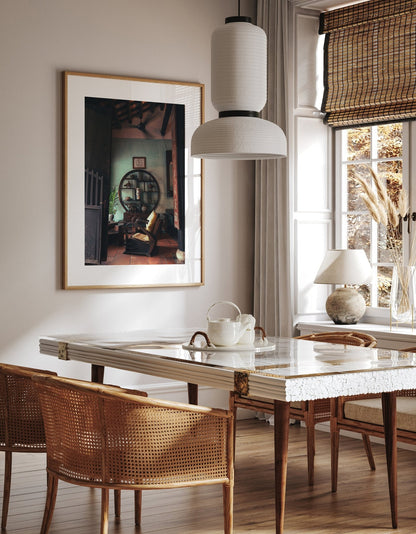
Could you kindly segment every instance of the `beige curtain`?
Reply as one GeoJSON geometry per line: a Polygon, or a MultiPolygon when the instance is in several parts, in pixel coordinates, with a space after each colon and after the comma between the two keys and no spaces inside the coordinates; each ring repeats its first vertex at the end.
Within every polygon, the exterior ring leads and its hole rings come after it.
{"type": "MultiPolygon", "coordinates": [[[[289,238],[290,220],[287,158],[283,158],[276,160],[256,161],[255,210],[255,254],[254,277],[254,313],[258,324],[264,327],[268,335],[292,336],[293,332],[290,273],[290,249],[289,238]]],[[[263,118],[275,122],[287,133],[286,125],[287,103],[287,49],[288,11],[287,0],[257,0],[257,24],[265,30],[268,40],[268,101],[262,113],[263,118]]]]}

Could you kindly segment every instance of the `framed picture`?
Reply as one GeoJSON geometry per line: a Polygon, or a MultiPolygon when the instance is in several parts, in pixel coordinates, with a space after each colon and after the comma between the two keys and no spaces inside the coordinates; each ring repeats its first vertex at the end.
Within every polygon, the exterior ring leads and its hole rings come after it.
{"type": "Polygon", "coordinates": [[[133,157],[133,169],[146,169],[146,157],[133,157]]]}
{"type": "Polygon", "coordinates": [[[73,72],[64,72],[64,264],[63,288],[70,289],[185,286],[203,284],[203,258],[202,197],[203,181],[201,160],[190,157],[190,144],[192,135],[203,119],[204,86],[200,84],[73,72]]]}

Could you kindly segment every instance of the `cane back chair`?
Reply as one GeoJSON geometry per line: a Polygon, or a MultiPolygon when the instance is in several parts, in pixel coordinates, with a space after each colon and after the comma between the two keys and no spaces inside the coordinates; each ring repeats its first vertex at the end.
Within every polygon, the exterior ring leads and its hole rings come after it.
{"type": "MultiPolygon", "coordinates": [[[[325,422],[330,420],[330,399],[321,399],[312,401],[290,402],[290,418],[295,420],[304,422],[307,430],[307,449],[308,481],[309,485],[313,485],[314,481],[315,432],[315,425],[320,422],[325,422]]],[[[367,334],[355,332],[344,332],[323,332],[297,337],[296,339],[308,340],[318,342],[360,346],[367,346],[372,347],[376,345],[376,339],[372,336],[367,334]]],[[[231,396],[231,406],[235,412],[237,408],[245,408],[270,414],[274,414],[274,403],[266,399],[246,397],[234,392],[231,396]]],[[[369,443],[369,438],[363,436],[364,443],[367,451],[367,446],[369,443]]]]}
{"type": "MultiPolygon", "coordinates": [[[[339,445],[339,433],[342,429],[368,436],[374,436],[384,438],[384,431],[381,394],[341,397],[331,400],[331,467],[332,489],[334,493],[337,489],[339,445]]],[[[398,391],[396,395],[397,440],[407,443],[416,444],[416,389],[398,391]]],[[[416,353],[416,347],[405,348],[400,351],[416,353]]],[[[372,469],[375,469],[374,459],[372,459],[372,469]]],[[[369,444],[371,456],[371,446],[369,444]]]]}
{"type": "Polygon", "coordinates": [[[34,377],[38,390],[45,427],[47,455],[48,489],[41,534],[47,534],[51,523],[57,493],[58,479],[74,484],[102,489],[101,525],[100,534],[108,534],[108,489],[130,489],[136,491],[139,506],[135,516],[136,524],[140,525],[141,505],[141,491],[148,489],[162,489],[220,483],[223,487],[224,532],[228,534],[232,532],[233,476],[232,412],[147,398],[115,387],[55,377],[34,377]]]}
{"type": "Polygon", "coordinates": [[[37,392],[31,379],[35,373],[40,373],[52,375],[57,375],[52,372],[5,364],[0,364],[0,450],[5,452],[4,486],[3,497],[1,529],[6,530],[9,506],[12,469],[12,454],[17,452],[46,453],[45,435],[40,405],[38,399],[37,392]]]}

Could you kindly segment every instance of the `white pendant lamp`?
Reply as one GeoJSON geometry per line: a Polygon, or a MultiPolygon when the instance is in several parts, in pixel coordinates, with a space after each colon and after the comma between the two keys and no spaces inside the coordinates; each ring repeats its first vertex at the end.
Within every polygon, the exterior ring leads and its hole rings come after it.
{"type": "Polygon", "coordinates": [[[211,95],[212,103],[219,113],[219,118],[203,124],[194,132],[191,143],[191,153],[192,157],[219,159],[223,158],[244,160],[251,159],[265,159],[285,157],[287,152],[286,138],[280,127],[273,123],[258,117],[266,102],[267,96],[267,38],[265,32],[257,26],[252,24],[249,17],[236,16],[226,18],[225,25],[214,31],[211,42],[211,95]]]}

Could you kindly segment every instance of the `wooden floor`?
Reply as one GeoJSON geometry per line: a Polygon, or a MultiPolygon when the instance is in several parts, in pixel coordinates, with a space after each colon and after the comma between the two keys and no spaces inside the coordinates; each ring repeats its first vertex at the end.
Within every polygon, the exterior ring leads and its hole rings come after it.
{"type": "MultiPolygon", "coordinates": [[[[391,529],[384,451],[383,445],[373,445],[378,470],[372,473],[368,467],[360,441],[341,436],[339,487],[336,495],[330,493],[329,434],[317,431],[316,484],[312,490],[306,484],[305,429],[292,425],[290,433],[288,479],[285,534],[372,534],[379,533],[416,534],[416,452],[399,449],[399,528],[395,531],[391,529]]],[[[222,534],[222,493],[220,487],[209,486],[189,489],[144,492],[142,528],[135,528],[133,518],[133,494],[126,490],[122,495],[122,518],[116,522],[111,507],[109,534],[128,534],[222,534]]],[[[260,420],[238,421],[234,518],[234,533],[274,534],[273,461],[273,428],[260,420]]],[[[11,500],[7,532],[11,534],[39,534],[45,494],[44,456],[39,454],[14,454],[11,500]]],[[[100,491],[74,486],[60,482],[57,503],[50,534],[99,534],[100,491]]]]}
{"type": "Polygon", "coordinates": [[[157,245],[152,256],[125,254],[125,244],[112,243],[108,245],[107,256],[107,260],[101,263],[103,265],[149,265],[172,264],[179,264],[184,263],[176,257],[176,252],[178,248],[178,241],[166,234],[163,234],[157,238],[157,245]]]}

